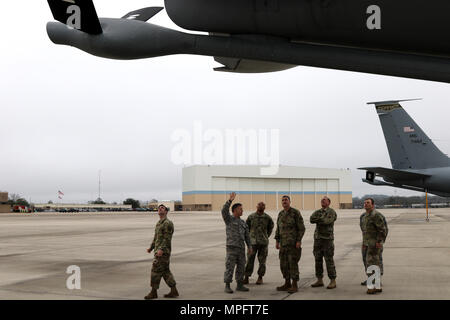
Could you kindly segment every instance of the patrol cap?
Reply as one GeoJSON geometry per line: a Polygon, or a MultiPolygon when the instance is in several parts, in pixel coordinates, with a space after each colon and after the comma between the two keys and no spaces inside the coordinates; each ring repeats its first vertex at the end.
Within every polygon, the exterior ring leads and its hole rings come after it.
{"type": "Polygon", "coordinates": [[[158,210],[161,206],[162,207],[168,212],[169,210],[170,209],[163,204],[161,204],[158,206],[158,210]]]}

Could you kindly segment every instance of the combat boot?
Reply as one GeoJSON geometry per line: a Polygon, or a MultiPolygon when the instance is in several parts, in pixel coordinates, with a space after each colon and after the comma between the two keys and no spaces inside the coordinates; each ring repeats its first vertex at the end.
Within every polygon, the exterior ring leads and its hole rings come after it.
{"type": "Polygon", "coordinates": [[[336,288],[336,281],[335,279],[331,279],[329,285],[328,284],[327,289],[332,289],[336,288]]]}
{"type": "Polygon", "coordinates": [[[277,291],[287,291],[291,286],[290,280],[288,279],[286,279],[285,282],[285,284],[276,288],[277,291]]]}
{"type": "Polygon", "coordinates": [[[256,282],[256,285],[262,285],[263,283],[263,277],[261,276],[259,276],[256,282]]]}
{"type": "Polygon", "coordinates": [[[323,279],[324,278],[317,278],[317,281],[315,283],[311,284],[311,287],[322,287],[324,286],[323,279]]]}
{"type": "Polygon", "coordinates": [[[369,289],[367,290],[367,294],[376,294],[377,293],[377,289],[373,288],[375,289],[369,289]]]}
{"type": "Polygon", "coordinates": [[[362,286],[367,286],[367,280],[366,280],[362,282],[361,283],[362,286]]]}
{"type": "Polygon", "coordinates": [[[164,295],[165,298],[175,298],[179,296],[179,294],[176,288],[176,286],[172,286],[174,287],[171,287],[171,291],[167,294],[164,295]]]}
{"type": "Polygon", "coordinates": [[[152,288],[151,292],[146,296],[144,298],[145,300],[149,300],[158,298],[157,291],[155,288],[152,288]]]}
{"type": "Polygon", "coordinates": [[[377,289],[376,290],[377,293],[381,293],[382,291],[382,283],[380,280],[380,287],[381,288],[377,289]]]}
{"type": "Polygon", "coordinates": [[[243,282],[243,284],[249,284],[249,276],[245,276],[243,282]]]}
{"type": "Polygon", "coordinates": [[[237,284],[236,291],[242,291],[246,292],[249,291],[249,288],[248,288],[243,285],[243,281],[238,281],[237,284]]]}
{"type": "Polygon", "coordinates": [[[292,286],[286,291],[289,293],[293,293],[298,292],[298,290],[297,281],[293,280],[292,282],[292,286]]]}
{"type": "Polygon", "coordinates": [[[233,291],[230,286],[230,283],[226,283],[225,287],[225,291],[224,289],[225,293],[227,293],[232,294],[233,292],[233,291]]]}

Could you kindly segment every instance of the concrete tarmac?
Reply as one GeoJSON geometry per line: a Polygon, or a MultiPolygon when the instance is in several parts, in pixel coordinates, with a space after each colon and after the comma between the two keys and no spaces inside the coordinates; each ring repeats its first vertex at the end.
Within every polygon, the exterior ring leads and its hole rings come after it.
{"type": "MultiPolygon", "coordinates": [[[[425,222],[425,209],[390,209],[380,211],[386,216],[389,226],[389,234],[383,254],[385,274],[382,280],[383,293],[372,296],[366,295],[366,288],[359,284],[365,278],[361,257],[361,233],[359,227],[359,216],[363,210],[338,210],[338,219],[335,225],[335,262],[338,276],[336,290],[309,287],[314,281],[314,260],[312,252],[314,226],[309,223],[310,210],[302,213],[307,228],[302,244],[303,249],[300,264],[300,287],[298,293],[290,294],[275,291],[275,287],[283,283],[279,265],[278,253],[272,234],[267,265],[267,273],[261,286],[255,286],[257,261],[248,292],[223,293],[223,279],[225,255],[225,226],[219,212],[169,213],[169,217],[175,224],[171,269],[178,284],[181,299],[287,299],[291,300],[322,299],[450,299],[450,209],[432,209],[429,222],[425,222]]],[[[0,215],[0,299],[142,299],[149,291],[150,268],[154,256],[145,253],[151,242],[158,217],[156,213],[81,213],[75,214],[16,214],[0,215]],[[76,265],[81,268],[81,290],[70,290],[66,288],[67,266],[76,265]]],[[[160,297],[169,290],[163,280],[159,292],[160,297]]],[[[274,220],[278,214],[270,213],[274,220]]],[[[244,218],[251,212],[245,211],[244,218]]]]}

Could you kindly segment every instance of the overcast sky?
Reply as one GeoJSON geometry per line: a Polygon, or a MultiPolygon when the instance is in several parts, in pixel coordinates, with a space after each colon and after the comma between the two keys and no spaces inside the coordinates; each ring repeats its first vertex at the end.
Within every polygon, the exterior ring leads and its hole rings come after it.
{"type": "MultiPolygon", "coordinates": [[[[45,24],[53,19],[46,1],[0,1],[0,12],[5,13],[0,20],[0,190],[17,193],[35,202],[55,201],[58,189],[64,191],[66,202],[83,202],[97,198],[98,170],[102,170],[102,198],[106,201],[121,201],[128,197],[144,200],[156,199],[181,199],[181,166],[171,163],[171,151],[174,145],[170,138],[175,129],[192,130],[194,121],[201,121],[206,129],[280,129],[280,162],[284,165],[341,168],[351,168],[353,177],[353,194],[358,197],[368,193],[408,195],[417,193],[396,189],[366,185],[361,182],[364,173],[355,169],[361,166],[391,166],[380,124],[374,108],[365,104],[369,101],[414,98],[424,98],[424,101],[404,103],[405,109],[446,154],[450,151],[450,133],[448,129],[450,89],[448,84],[305,67],[269,74],[230,74],[212,71],[217,65],[211,57],[181,55],[134,61],[118,61],[96,58],[74,48],[52,45],[46,34],[45,24]]],[[[147,6],[162,5],[163,1],[127,1],[95,0],[97,11],[101,17],[120,17],[130,11],[147,6]]],[[[151,22],[173,28],[174,26],[163,10],[151,22]]]]}

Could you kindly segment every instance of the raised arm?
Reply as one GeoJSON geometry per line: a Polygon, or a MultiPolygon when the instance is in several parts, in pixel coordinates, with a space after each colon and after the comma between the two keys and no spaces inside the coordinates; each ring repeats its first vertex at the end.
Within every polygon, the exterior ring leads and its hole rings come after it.
{"type": "Polygon", "coordinates": [[[231,222],[230,209],[231,204],[235,198],[236,194],[237,193],[232,192],[229,199],[224,205],[222,211],[222,216],[225,223],[226,224],[230,223],[231,222]]]}
{"type": "Polygon", "coordinates": [[[231,219],[230,212],[231,200],[228,200],[224,205],[222,211],[222,216],[225,223],[226,224],[230,223],[231,219]]]}

